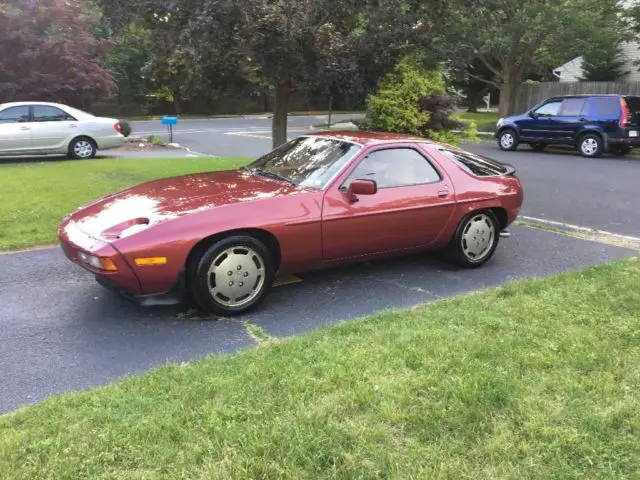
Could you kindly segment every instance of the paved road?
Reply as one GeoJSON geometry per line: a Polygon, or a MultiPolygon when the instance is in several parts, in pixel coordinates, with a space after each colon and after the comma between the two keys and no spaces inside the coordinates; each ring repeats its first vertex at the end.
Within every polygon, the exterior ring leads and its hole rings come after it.
{"type": "MultiPolygon", "coordinates": [[[[186,361],[212,352],[233,352],[254,344],[239,321],[197,321],[181,318],[185,307],[142,309],[100,288],[87,273],[66,262],[57,248],[0,256],[0,411],[6,411],[62,391],[99,385],[127,374],[142,372],[168,361],[186,361]]],[[[430,256],[418,256],[307,274],[301,284],[277,288],[262,309],[247,318],[275,336],[291,335],[313,329],[325,323],[344,320],[391,307],[403,307],[462,292],[497,285],[520,277],[545,275],[575,269],[634,254],[627,250],[560,236],[553,233],[516,226],[513,238],[502,241],[495,258],[485,268],[475,271],[459,271],[430,256]]],[[[539,154],[525,151],[506,154],[488,145],[473,145],[468,148],[515,164],[526,190],[523,214],[591,226],[631,235],[640,236],[640,217],[633,207],[640,204],[634,200],[640,180],[640,161],[607,158],[588,160],[575,156],[539,154]]],[[[192,149],[210,154],[258,155],[270,150],[269,119],[233,119],[229,120],[185,121],[178,127],[176,140],[192,149]]],[[[307,117],[291,117],[290,129],[303,131],[313,122],[307,117]]],[[[158,122],[136,122],[134,131],[152,133],[158,122]]]]}
{"type": "MultiPolygon", "coordinates": [[[[214,352],[232,352],[254,345],[239,321],[197,321],[183,318],[184,307],[141,308],[101,288],[89,274],[66,261],[57,248],[0,256],[0,413],[60,392],[100,385],[127,374],[143,372],[169,361],[187,361],[214,352]]],[[[633,255],[633,251],[565,237],[554,233],[515,226],[512,238],[503,240],[494,259],[482,269],[470,271],[456,269],[432,256],[422,255],[312,273],[303,276],[303,283],[276,288],[261,309],[246,318],[274,336],[287,336],[307,331],[327,323],[356,317],[390,307],[404,307],[471,290],[490,287],[522,277],[547,275],[633,255]]]]}

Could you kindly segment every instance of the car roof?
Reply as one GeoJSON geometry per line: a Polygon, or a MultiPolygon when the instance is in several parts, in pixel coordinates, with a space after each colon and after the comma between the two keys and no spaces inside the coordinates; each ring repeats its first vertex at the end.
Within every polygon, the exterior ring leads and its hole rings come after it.
{"type": "Polygon", "coordinates": [[[0,107],[6,107],[25,106],[40,105],[51,106],[60,108],[61,107],[63,108],[67,106],[62,104],[56,103],[47,102],[29,101],[23,102],[11,102],[0,104],[0,107]]]}
{"type": "Polygon", "coordinates": [[[433,143],[424,138],[416,136],[395,133],[375,132],[361,131],[341,130],[339,131],[318,131],[307,134],[304,136],[315,136],[340,140],[363,145],[405,142],[412,142],[433,143]]]}

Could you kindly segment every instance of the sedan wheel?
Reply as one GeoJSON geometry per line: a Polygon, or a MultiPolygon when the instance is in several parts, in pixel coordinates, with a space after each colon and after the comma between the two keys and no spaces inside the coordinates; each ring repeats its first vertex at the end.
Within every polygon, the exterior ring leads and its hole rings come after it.
{"type": "Polygon", "coordinates": [[[95,143],[91,140],[87,138],[79,138],[72,142],[69,149],[71,157],[75,159],[87,159],[92,158],[96,155],[97,149],[95,143]]]}
{"type": "Polygon", "coordinates": [[[265,296],[273,281],[274,269],[268,249],[260,242],[252,237],[229,237],[211,246],[201,257],[191,283],[191,291],[198,304],[204,309],[223,315],[233,315],[245,312],[256,306],[265,296]]]}
{"type": "Polygon", "coordinates": [[[479,267],[488,261],[493,255],[497,247],[499,238],[499,224],[493,212],[488,211],[475,212],[466,216],[459,225],[455,236],[450,245],[449,249],[452,257],[455,262],[463,267],[472,268],[479,267]]]}

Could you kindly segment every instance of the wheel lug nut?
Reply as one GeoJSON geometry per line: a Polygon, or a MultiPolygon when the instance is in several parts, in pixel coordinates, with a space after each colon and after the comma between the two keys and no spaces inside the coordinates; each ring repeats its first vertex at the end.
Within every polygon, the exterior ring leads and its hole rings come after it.
{"type": "Polygon", "coordinates": [[[243,282],[239,282],[239,286],[242,287],[244,285],[243,282]]]}
{"type": "Polygon", "coordinates": [[[232,271],[228,271],[228,276],[231,276],[233,272],[232,271]]]}
{"type": "Polygon", "coordinates": [[[232,282],[231,280],[229,283],[229,286],[233,286],[234,284],[233,280],[232,282]]]}
{"type": "Polygon", "coordinates": [[[248,277],[249,273],[248,272],[244,272],[243,276],[246,277],[248,277]]]}
{"type": "Polygon", "coordinates": [[[238,265],[237,268],[238,272],[239,271],[242,269],[241,265],[238,265]]]}

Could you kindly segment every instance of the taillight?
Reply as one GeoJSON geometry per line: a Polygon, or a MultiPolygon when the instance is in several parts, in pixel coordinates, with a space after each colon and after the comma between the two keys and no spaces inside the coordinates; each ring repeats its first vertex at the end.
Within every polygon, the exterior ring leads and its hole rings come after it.
{"type": "Polygon", "coordinates": [[[628,107],[624,98],[621,98],[620,101],[622,113],[619,124],[620,127],[623,128],[627,126],[629,122],[629,111],[628,107]]]}
{"type": "Polygon", "coordinates": [[[114,129],[115,129],[117,133],[121,133],[121,127],[120,122],[116,122],[114,125],[114,129]]]}

